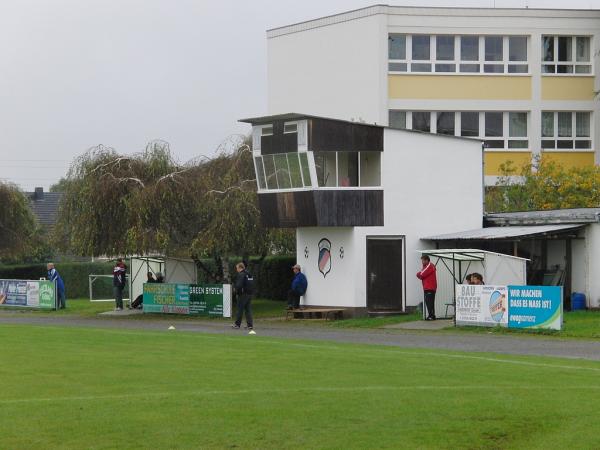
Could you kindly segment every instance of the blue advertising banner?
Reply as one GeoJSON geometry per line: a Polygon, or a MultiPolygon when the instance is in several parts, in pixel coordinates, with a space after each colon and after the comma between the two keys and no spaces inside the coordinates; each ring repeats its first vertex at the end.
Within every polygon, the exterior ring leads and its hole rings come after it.
{"type": "Polygon", "coordinates": [[[540,328],[561,330],[562,324],[562,287],[558,286],[508,286],[509,295],[508,322],[509,328],[540,328]]]}

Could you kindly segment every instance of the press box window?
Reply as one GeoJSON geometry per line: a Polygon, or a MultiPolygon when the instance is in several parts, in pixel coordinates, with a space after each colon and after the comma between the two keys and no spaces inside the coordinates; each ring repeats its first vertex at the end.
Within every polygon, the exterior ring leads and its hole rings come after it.
{"type": "Polygon", "coordinates": [[[308,161],[306,153],[279,153],[281,154],[266,155],[255,157],[256,174],[258,182],[259,189],[285,189],[311,187],[310,173],[308,165],[308,161]]]}
{"type": "Polygon", "coordinates": [[[272,136],[273,134],[273,127],[271,126],[267,126],[269,127],[263,127],[261,130],[261,136],[272,136]]]}

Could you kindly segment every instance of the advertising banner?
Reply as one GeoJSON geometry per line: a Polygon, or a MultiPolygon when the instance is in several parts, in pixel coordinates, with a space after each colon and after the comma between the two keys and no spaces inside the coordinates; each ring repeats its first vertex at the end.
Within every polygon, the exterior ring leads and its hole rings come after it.
{"type": "Polygon", "coordinates": [[[56,309],[56,288],[54,282],[41,280],[40,281],[30,280],[0,280],[0,306],[21,307],[48,309],[56,309]]]}
{"type": "Polygon", "coordinates": [[[508,318],[507,309],[508,305],[507,296],[507,286],[473,285],[456,285],[456,325],[463,325],[494,326],[508,326],[508,318]]]}
{"type": "Polygon", "coordinates": [[[231,285],[209,284],[198,285],[163,283],[145,283],[143,287],[143,313],[159,313],[208,316],[231,317],[231,285]]]}
{"type": "Polygon", "coordinates": [[[508,286],[509,294],[509,327],[514,328],[542,328],[560,330],[562,327],[562,287],[558,286],[508,286]]]}
{"type": "Polygon", "coordinates": [[[562,326],[562,288],[558,286],[498,286],[476,285],[456,285],[456,325],[488,326],[499,326],[513,328],[547,328],[560,330],[562,326]]]}

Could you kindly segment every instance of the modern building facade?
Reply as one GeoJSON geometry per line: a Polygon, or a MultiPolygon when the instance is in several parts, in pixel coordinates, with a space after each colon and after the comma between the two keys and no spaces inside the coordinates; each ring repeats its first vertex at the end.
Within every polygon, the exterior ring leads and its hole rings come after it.
{"type": "Polygon", "coordinates": [[[368,312],[400,312],[423,301],[421,284],[415,275],[420,267],[420,249],[433,248],[433,243],[423,242],[420,237],[482,227],[483,213],[482,149],[479,141],[306,115],[289,113],[241,120],[252,125],[253,152],[262,222],[264,226],[296,228],[297,260],[310,282],[302,305],[343,307],[358,314],[368,312]]]}
{"type": "Polygon", "coordinates": [[[378,5],[268,31],[268,106],[270,115],[299,110],[334,118],[476,139],[485,143],[485,182],[492,185],[501,173],[501,165],[511,160],[516,167],[533,161],[536,154],[570,167],[597,164],[600,160],[597,148],[600,142],[599,107],[596,94],[600,89],[597,77],[600,46],[600,10],[570,10],[401,7],[378,5]]]}

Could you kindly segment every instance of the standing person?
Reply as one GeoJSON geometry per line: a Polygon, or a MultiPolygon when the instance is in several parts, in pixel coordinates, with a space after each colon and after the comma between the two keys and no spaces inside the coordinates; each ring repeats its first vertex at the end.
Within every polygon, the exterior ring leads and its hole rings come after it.
{"type": "Polygon", "coordinates": [[[248,330],[253,331],[253,321],[251,307],[251,300],[254,289],[253,290],[254,281],[253,276],[247,271],[243,262],[239,262],[236,266],[237,275],[235,280],[234,287],[237,298],[237,311],[235,323],[231,326],[236,329],[239,329],[241,325],[243,315],[245,312],[246,321],[248,330]]]}
{"type": "Polygon", "coordinates": [[[304,295],[307,289],[308,282],[306,277],[301,271],[301,266],[297,264],[291,267],[294,273],[294,278],[292,281],[291,288],[288,292],[288,304],[287,309],[290,310],[294,309],[298,309],[300,305],[300,297],[304,295]]]}
{"type": "Polygon", "coordinates": [[[54,263],[47,263],[48,276],[48,280],[56,283],[58,302],[58,306],[61,310],[66,308],[65,289],[64,283],[59,273],[55,268],[54,263]]]}
{"type": "Polygon", "coordinates": [[[426,320],[436,320],[435,311],[435,295],[437,288],[436,268],[434,264],[432,264],[428,255],[423,255],[421,258],[422,266],[422,270],[416,273],[416,275],[422,282],[424,293],[424,298],[428,314],[426,320]]]}
{"type": "Polygon", "coordinates": [[[124,263],[122,258],[118,258],[115,266],[113,269],[113,287],[115,299],[116,306],[115,310],[119,311],[123,309],[123,293],[126,283],[126,272],[127,268],[124,263]]]}

